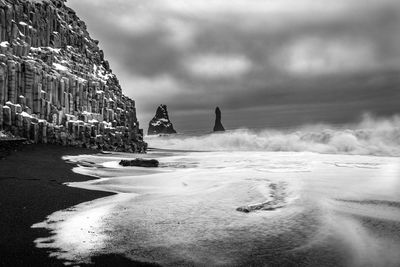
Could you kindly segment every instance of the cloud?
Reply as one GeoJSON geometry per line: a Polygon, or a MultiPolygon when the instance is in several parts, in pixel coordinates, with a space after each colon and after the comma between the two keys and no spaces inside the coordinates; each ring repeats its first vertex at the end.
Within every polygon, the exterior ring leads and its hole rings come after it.
{"type": "Polygon", "coordinates": [[[324,12],[324,14],[338,13],[343,11],[348,4],[346,0],[341,0],[328,3],[324,3],[316,0],[299,0],[295,1],[289,0],[282,0],[278,1],[272,0],[232,0],[228,2],[224,0],[212,0],[194,1],[190,2],[183,0],[163,0],[159,2],[163,2],[167,10],[180,14],[187,14],[196,16],[200,14],[201,16],[208,15],[218,18],[216,15],[239,14],[246,14],[250,16],[257,14],[268,15],[283,14],[287,14],[291,15],[296,14],[302,14],[312,12],[324,12]]]}
{"type": "Polygon", "coordinates": [[[197,36],[196,28],[187,21],[185,21],[178,19],[174,18],[170,18],[166,20],[165,20],[164,24],[165,30],[169,33],[166,41],[173,45],[183,49],[186,47],[190,46],[195,39],[196,34],[197,36]]]}
{"type": "Polygon", "coordinates": [[[369,70],[378,67],[379,61],[377,61],[375,49],[373,45],[363,40],[335,40],[307,37],[307,38],[296,40],[293,44],[289,44],[287,48],[283,49],[282,54],[276,60],[278,65],[283,67],[283,70],[296,74],[314,75],[323,74],[330,74],[345,73],[363,70],[369,70]]]}
{"type": "Polygon", "coordinates": [[[173,77],[165,75],[160,75],[162,76],[154,77],[150,79],[144,76],[131,76],[130,81],[131,87],[136,88],[134,95],[143,98],[148,98],[149,100],[153,99],[155,95],[162,95],[166,98],[173,96],[182,92],[182,88],[178,81],[176,81],[173,77]],[[151,94],[147,93],[151,91],[151,94]],[[169,94],[165,94],[166,91],[169,94]]]}
{"type": "Polygon", "coordinates": [[[185,64],[185,65],[191,74],[208,79],[219,78],[237,78],[250,71],[252,64],[247,58],[241,55],[227,55],[209,54],[190,57],[185,64]]]}
{"type": "MultiPolygon", "coordinates": [[[[87,22],[89,31],[95,38],[100,40],[100,45],[122,85],[124,92],[136,100],[139,116],[148,121],[147,115],[161,103],[166,102],[176,114],[188,114],[210,110],[219,105],[233,114],[238,110],[267,106],[329,104],[340,102],[352,103],[362,99],[362,104],[354,104],[354,114],[370,111],[374,112],[385,106],[385,113],[400,113],[400,106],[387,105],[388,100],[399,96],[400,80],[400,3],[396,0],[334,0],[330,1],[308,0],[162,0],[69,0],[67,4],[76,10],[78,15],[87,22]]],[[[327,109],[325,118],[331,117],[332,110],[327,109]]]]}

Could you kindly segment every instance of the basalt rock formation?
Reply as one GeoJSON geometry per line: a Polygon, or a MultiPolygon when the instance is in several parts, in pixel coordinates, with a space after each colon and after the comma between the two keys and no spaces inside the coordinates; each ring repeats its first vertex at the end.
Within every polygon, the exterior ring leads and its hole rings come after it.
{"type": "Polygon", "coordinates": [[[214,132],[221,131],[225,131],[225,130],[221,122],[221,112],[219,108],[220,107],[216,107],[215,112],[216,116],[215,120],[215,124],[213,130],[214,132]]]}
{"type": "Polygon", "coordinates": [[[0,129],[19,137],[23,137],[34,143],[52,143],[110,150],[137,152],[145,152],[146,144],[143,140],[143,134],[136,117],[135,102],[122,94],[118,79],[112,72],[102,50],[98,46],[98,41],[92,39],[87,31],[85,23],[78,18],[74,11],[65,5],[65,0],[0,0],[0,129]]]}
{"type": "Polygon", "coordinates": [[[160,162],[154,159],[143,159],[137,158],[133,160],[121,160],[119,163],[119,165],[126,167],[130,166],[143,167],[148,167],[146,168],[154,167],[158,167],[160,162]]]}
{"type": "Polygon", "coordinates": [[[166,105],[160,105],[157,109],[156,114],[149,124],[148,133],[149,135],[164,134],[175,134],[176,132],[173,127],[172,123],[170,121],[166,105]]]}

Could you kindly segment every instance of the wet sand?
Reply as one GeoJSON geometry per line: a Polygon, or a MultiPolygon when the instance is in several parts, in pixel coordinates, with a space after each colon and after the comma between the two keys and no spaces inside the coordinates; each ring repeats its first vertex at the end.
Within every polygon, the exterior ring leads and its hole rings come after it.
{"type": "Polygon", "coordinates": [[[187,265],[262,266],[399,266],[398,250],[400,246],[399,165],[398,158],[388,158],[356,156],[274,153],[269,156],[263,153],[251,152],[252,160],[244,153],[214,153],[169,153],[162,155],[150,153],[145,157],[160,157],[161,167],[157,172],[117,166],[118,160],[129,155],[97,155],[92,151],[51,146],[25,146],[22,151],[13,153],[0,162],[0,226],[4,233],[0,237],[0,266],[62,266],[62,262],[48,257],[50,248],[63,248],[59,255],[71,253],[86,256],[75,245],[79,240],[95,244],[103,232],[112,239],[104,239],[105,249],[96,250],[91,245],[89,257],[95,266],[141,266],[145,264],[131,260],[151,260],[167,266],[187,265]],[[272,205],[278,209],[245,213],[236,211],[237,207],[254,205],[272,205]],[[48,216],[48,225],[61,226],[53,236],[41,227],[31,229],[32,225],[42,222],[48,216]],[[41,249],[35,248],[34,240],[40,240],[41,249]],[[70,243],[74,245],[72,251],[62,245],[70,243]],[[81,167],[74,169],[82,174],[70,171],[79,162],[81,167]],[[75,227],[80,218],[84,227],[75,227]],[[96,190],[119,192],[114,195],[96,190]],[[67,215],[57,221],[56,214],[67,215]],[[80,204],[80,208],[62,210],[80,204]],[[68,188],[63,182],[74,182],[68,188]],[[81,155],[76,156],[60,158],[65,155],[81,155]],[[96,220],[92,226],[89,218],[96,220]],[[102,181],[92,178],[103,177],[102,181]],[[92,227],[91,231],[81,231],[92,227]]]}
{"type": "MultiPolygon", "coordinates": [[[[38,246],[46,248],[62,248],[61,252],[54,255],[70,262],[86,262],[94,254],[120,253],[133,260],[152,260],[164,266],[378,266],[399,266],[400,260],[398,253],[400,246],[399,158],[343,155],[324,155],[311,153],[245,152],[220,152],[182,153],[159,156],[160,168],[155,172],[138,174],[136,166],[123,168],[117,164],[122,155],[67,157],[68,161],[80,163],[77,172],[103,178],[86,182],[69,184],[73,187],[119,192],[115,195],[79,205],[70,210],[53,213],[37,228],[54,229],[52,238],[37,240],[38,246]],[[249,213],[237,211],[238,206],[249,208],[249,213]],[[70,238],[73,233],[79,233],[77,238],[70,238]],[[94,163],[83,165],[84,161],[94,163]]],[[[156,157],[152,152],[147,157],[156,157]]]]}
{"type": "MultiPolygon", "coordinates": [[[[112,195],[111,193],[73,188],[62,184],[66,182],[76,182],[94,179],[93,177],[72,173],[73,164],[69,164],[62,160],[62,156],[69,155],[96,154],[96,151],[74,148],[69,148],[53,145],[28,145],[22,147],[17,151],[5,154],[0,159],[0,228],[2,232],[0,236],[0,266],[64,266],[62,262],[54,258],[48,257],[48,250],[35,248],[34,240],[40,237],[50,236],[49,232],[43,229],[31,229],[32,225],[43,220],[51,213],[88,201],[112,195]]],[[[131,261],[119,255],[103,255],[91,259],[96,266],[144,266],[145,264],[131,261]]]]}

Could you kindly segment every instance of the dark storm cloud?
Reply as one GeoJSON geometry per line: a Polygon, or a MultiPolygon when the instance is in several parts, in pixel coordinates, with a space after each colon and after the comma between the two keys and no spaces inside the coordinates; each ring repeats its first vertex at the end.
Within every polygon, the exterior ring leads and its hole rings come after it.
{"type": "MultiPolygon", "coordinates": [[[[345,102],[350,103],[363,103],[359,111],[374,111],[388,104],[389,100],[399,96],[400,44],[400,5],[397,0],[338,0],[334,1],[290,0],[273,1],[269,0],[216,0],[212,1],[154,0],[139,1],[105,0],[69,0],[68,4],[76,10],[79,16],[87,22],[89,30],[100,43],[115,73],[119,76],[124,92],[137,101],[139,112],[147,120],[159,103],[166,103],[178,114],[209,109],[216,105],[232,110],[269,105],[308,104],[345,102]]],[[[393,105],[393,113],[400,109],[393,105]]]]}

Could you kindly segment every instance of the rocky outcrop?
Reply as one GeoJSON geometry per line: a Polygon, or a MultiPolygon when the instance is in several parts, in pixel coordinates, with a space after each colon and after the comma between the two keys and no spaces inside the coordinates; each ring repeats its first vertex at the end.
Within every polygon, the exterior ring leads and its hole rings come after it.
{"type": "Polygon", "coordinates": [[[145,167],[157,167],[159,166],[159,162],[157,160],[153,159],[141,159],[137,158],[133,160],[121,160],[119,163],[119,165],[126,167],[130,166],[145,167]]]}
{"type": "Polygon", "coordinates": [[[216,116],[215,120],[215,124],[213,130],[214,132],[221,131],[225,131],[225,130],[221,122],[221,112],[219,108],[220,107],[216,107],[215,112],[216,116]]]}
{"type": "Polygon", "coordinates": [[[109,63],[105,60],[103,51],[98,48],[98,41],[92,39],[87,32],[85,23],[78,18],[74,11],[66,6],[63,0],[0,0],[0,128],[17,136],[23,137],[34,143],[52,143],[110,150],[137,152],[144,152],[147,146],[143,141],[143,134],[136,117],[135,102],[122,94],[118,80],[110,68],[109,63]]]}
{"type": "Polygon", "coordinates": [[[173,127],[172,123],[170,121],[166,105],[160,105],[157,109],[156,114],[149,124],[148,133],[149,135],[164,134],[175,134],[176,132],[173,127]]]}

